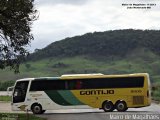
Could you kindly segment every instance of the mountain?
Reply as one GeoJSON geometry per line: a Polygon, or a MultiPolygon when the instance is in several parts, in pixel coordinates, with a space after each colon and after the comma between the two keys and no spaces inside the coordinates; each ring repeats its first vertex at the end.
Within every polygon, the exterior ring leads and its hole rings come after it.
{"type": "Polygon", "coordinates": [[[81,55],[85,55],[89,56],[93,58],[104,57],[110,57],[114,56],[118,57],[123,58],[132,53],[135,49],[139,49],[144,48],[152,52],[157,55],[160,55],[160,31],[158,30],[138,30],[129,29],[125,30],[118,30],[102,32],[87,33],[87,34],[80,36],[76,36],[71,38],[67,38],[56,42],[54,42],[43,49],[39,50],[38,50],[34,53],[30,55],[28,59],[34,61],[46,58],[57,57],[72,57],[81,55]]]}
{"type": "Polygon", "coordinates": [[[131,73],[146,72],[150,74],[151,81],[155,83],[160,83],[160,30],[138,30],[128,29],[126,30],[116,30],[101,32],[88,33],[80,36],[76,36],[71,38],[67,38],[59,41],[54,42],[46,47],[42,49],[37,50],[27,58],[27,59],[20,67],[20,74],[14,74],[13,71],[9,71],[9,69],[4,70],[0,70],[0,80],[15,80],[20,78],[29,77],[54,76],[59,76],[63,74],[97,73],[112,74],[120,74],[131,73]]]}

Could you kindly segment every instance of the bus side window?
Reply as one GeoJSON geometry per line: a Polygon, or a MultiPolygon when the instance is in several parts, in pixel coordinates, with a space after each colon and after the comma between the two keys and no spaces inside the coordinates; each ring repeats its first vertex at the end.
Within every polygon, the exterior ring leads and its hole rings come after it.
{"type": "Polygon", "coordinates": [[[82,81],[78,80],[76,82],[76,87],[75,85],[76,89],[81,89],[82,87],[82,81]]]}
{"type": "Polygon", "coordinates": [[[82,81],[80,80],[71,80],[69,81],[68,82],[68,89],[73,90],[82,89],[83,85],[82,87],[82,81]]]}
{"type": "Polygon", "coordinates": [[[68,82],[68,88],[69,90],[73,90],[75,87],[75,81],[74,80],[70,80],[66,82],[68,82]]]}

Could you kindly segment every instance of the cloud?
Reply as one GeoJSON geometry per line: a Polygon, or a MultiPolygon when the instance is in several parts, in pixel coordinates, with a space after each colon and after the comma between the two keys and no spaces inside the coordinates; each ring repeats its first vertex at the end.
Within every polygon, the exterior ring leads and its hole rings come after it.
{"type": "Polygon", "coordinates": [[[63,4],[68,5],[66,4],[70,5],[68,4],[75,5],[81,5],[85,4],[88,0],[35,0],[36,4],[40,5],[41,6],[48,5],[52,5],[63,4]]]}
{"type": "MultiPolygon", "coordinates": [[[[159,29],[160,27],[159,21],[160,17],[159,6],[160,6],[160,2],[156,0],[152,0],[150,3],[156,3],[156,6],[151,9],[147,10],[145,10],[139,9],[141,10],[133,9],[126,9],[128,8],[122,6],[122,3],[139,3],[140,1],[140,0],[115,0],[117,1],[109,0],[50,0],[43,1],[45,0],[40,0],[36,2],[38,3],[39,1],[39,6],[37,3],[37,9],[39,10],[40,14],[39,20],[34,22],[33,29],[33,33],[35,37],[35,39],[31,44],[31,50],[34,50],[36,48],[42,48],[55,41],[63,39],[67,37],[72,37],[77,35],[81,35],[89,32],[102,31],[120,29],[130,29],[128,28],[137,29],[159,29]],[[77,2],[80,1],[82,2],[77,2]]],[[[148,3],[148,1],[141,0],[141,1],[142,2],[148,3]]]]}

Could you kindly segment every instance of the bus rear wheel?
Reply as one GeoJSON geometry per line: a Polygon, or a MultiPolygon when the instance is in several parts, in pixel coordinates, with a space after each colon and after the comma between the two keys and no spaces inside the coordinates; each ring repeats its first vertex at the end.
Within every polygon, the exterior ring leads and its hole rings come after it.
{"type": "MultiPolygon", "coordinates": [[[[35,114],[42,114],[43,113],[42,106],[41,105],[36,103],[37,104],[33,104],[31,107],[32,112],[35,114]]],[[[45,112],[45,111],[44,110],[44,112],[45,112]]]]}
{"type": "Polygon", "coordinates": [[[110,101],[105,101],[104,103],[103,101],[102,108],[105,112],[112,112],[114,110],[114,106],[112,102],[110,101]]]}
{"type": "Polygon", "coordinates": [[[128,110],[127,105],[125,101],[119,101],[116,103],[116,107],[117,111],[123,112],[127,110],[127,108],[128,110]]]}

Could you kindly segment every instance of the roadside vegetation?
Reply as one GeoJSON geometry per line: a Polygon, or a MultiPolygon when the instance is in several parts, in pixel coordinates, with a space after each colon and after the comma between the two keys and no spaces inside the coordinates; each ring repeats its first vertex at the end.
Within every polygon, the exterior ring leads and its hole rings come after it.
{"type": "Polygon", "coordinates": [[[0,81],[0,91],[6,91],[8,87],[13,86],[15,82],[15,80],[4,80],[0,81]]]}
{"type": "Polygon", "coordinates": [[[11,100],[11,96],[6,95],[2,95],[1,97],[0,95],[0,101],[10,102],[11,100]]]}
{"type": "Polygon", "coordinates": [[[158,101],[160,102],[160,84],[154,84],[152,87],[152,92],[153,100],[158,101]]]}

